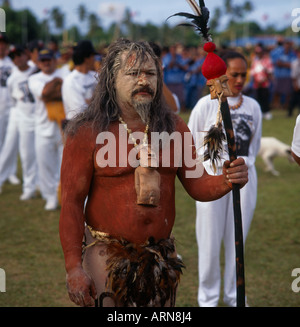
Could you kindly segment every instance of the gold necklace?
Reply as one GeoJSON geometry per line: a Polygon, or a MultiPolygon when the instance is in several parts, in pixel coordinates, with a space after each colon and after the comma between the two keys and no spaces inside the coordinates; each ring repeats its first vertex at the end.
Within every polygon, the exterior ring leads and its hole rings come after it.
{"type": "Polygon", "coordinates": [[[240,99],[238,103],[239,104],[237,104],[233,106],[230,106],[228,107],[232,110],[236,110],[240,108],[242,106],[243,102],[243,97],[241,93],[240,98],[240,99]]]}
{"type": "MultiPolygon", "coordinates": [[[[121,116],[119,116],[119,120],[120,122],[128,133],[129,136],[133,142],[134,146],[137,147],[139,146],[136,141],[136,140],[132,135],[132,130],[128,128],[127,129],[127,125],[124,121],[121,116]]],[[[149,125],[147,124],[145,128],[143,140],[142,145],[144,146],[148,144],[148,137],[149,125]]]]}

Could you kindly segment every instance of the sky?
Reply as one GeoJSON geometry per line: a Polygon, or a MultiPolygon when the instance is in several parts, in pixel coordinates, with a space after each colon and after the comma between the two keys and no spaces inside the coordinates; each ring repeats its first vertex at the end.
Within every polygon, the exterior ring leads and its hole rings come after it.
{"type": "MultiPolygon", "coordinates": [[[[65,13],[66,28],[72,25],[84,26],[84,23],[80,23],[78,18],[77,9],[80,4],[84,4],[88,11],[96,13],[100,16],[100,21],[102,26],[108,26],[112,21],[118,17],[117,10],[122,11],[122,9],[127,8],[133,13],[133,22],[144,24],[148,22],[158,25],[163,24],[170,15],[182,11],[193,13],[185,0],[110,0],[90,0],[86,1],[82,0],[49,0],[45,1],[35,0],[11,0],[12,6],[15,9],[29,8],[36,16],[40,20],[46,17],[46,12],[54,7],[59,7],[61,11],[65,13]],[[115,15],[113,18],[109,9],[114,8],[115,15]]],[[[291,25],[293,20],[292,13],[294,8],[300,7],[299,0],[251,0],[255,10],[244,19],[248,21],[258,21],[261,26],[265,26],[269,24],[274,24],[280,28],[291,25]]],[[[205,3],[212,14],[217,6],[223,5],[224,0],[206,0],[205,3]]],[[[167,21],[170,25],[179,23],[179,18],[172,18],[167,21]]],[[[243,3],[245,0],[234,0],[233,3],[236,4],[243,3]]]]}

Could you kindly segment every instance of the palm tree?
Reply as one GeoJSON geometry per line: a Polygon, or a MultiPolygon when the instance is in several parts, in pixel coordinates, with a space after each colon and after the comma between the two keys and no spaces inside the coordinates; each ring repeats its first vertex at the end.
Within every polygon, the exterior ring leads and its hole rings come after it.
{"type": "Polygon", "coordinates": [[[88,16],[88,13],[86,8],[84,4],[80,4],[77,9],[78,16],[80,24],[83,30],[84,24],[82,23],[84,23],[88,16]]]}
{"type": "Polygon", "coordinates": [[[10,0],[3,0],[2,2],[2,6],[7,8],[11,8],[11,5],[10,0]]]}
{"type": "Polygon", "coordinates": [[[65,16],[65,14],[60,11],[59,7],[55,7],[50,11],[52,12],[50,14],[51,18],[55,24],[55,27],[60,30],[61,34],[62,33],[64,26],[65,20],[64,22],[65,16]]]}
{"type": "Polygon", "coordinates": [[[213,30],[211,31],[215,31],[218,28],[220,20],[222,16],[222,12],[220,8],[218,7],[217,7],[214,12],[212,19],[210,20],[210,24],[209,24],[211,29],[213,30]]]}
{"type": "Polygon", "coordinates": [[[232,2],[232,0],[225,0],[224,6],[225,8],[225,13],[231,16],[231,22],[237,21],[236,20],[237,18],[240,19],[244,17],[245,15],[246,14],[250,12],[254,9],[251,1],[246,1],[242,4],[238,5],[234,5],[232,2]]]}
{"type": "Polygon", "coordinates": [[[88,33],[89,37],[93,38],[94,35],[96,30],[99,28],[99,18],[96,14],[92,13],[88,15],[89,29],[88,33]]]}
{"type": "Polygon", "coordinates": [[[84,4],[80,4],[78,8],[77,7],[78,16],[79,14],[79,19],[80,21],[84,21],[85,20],[87,16],[87,12],[86,8],[84,4]]]}

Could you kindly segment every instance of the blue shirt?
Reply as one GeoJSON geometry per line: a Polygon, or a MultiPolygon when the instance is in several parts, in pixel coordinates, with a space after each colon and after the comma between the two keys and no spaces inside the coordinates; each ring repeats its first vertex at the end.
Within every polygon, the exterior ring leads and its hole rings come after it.
{"type": "MultiPolygon", "coordinates": [[[[164,81],[167,85],[170,84],[176,84],[183,83],[184,79],[185,71],[181,68],[176,65],[171,68],[169,66],[173,59],[173,56],[170,54],[166,54],[163,58],[162,60],[164,68],[164,81]]],[[[176,54],[175,58],[175,62],[179,65],[183,67],[186,63],[180,55],[176,54]]]]}
{"type": "Polygon", "coordinates": [[[282,78],[291,77],[291,70],[290,68],[280,67],[277,66],[277,62],[279,61],[287,63],[291,63],[296,57],[295,53],[291,50],[287,53],[286,54],[283,47],[280,47],[273,50],[270,55],[271,55],[271,59],[273,63],[274,67],[274,76],[277,78],[282,78]]]}

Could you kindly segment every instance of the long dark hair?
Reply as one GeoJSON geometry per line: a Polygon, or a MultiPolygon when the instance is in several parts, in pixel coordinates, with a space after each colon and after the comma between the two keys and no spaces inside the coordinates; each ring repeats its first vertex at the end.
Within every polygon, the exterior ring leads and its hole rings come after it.
{"type": "Polygon", "coordinates": [[[247,60],[244,55],[236,51],[228,50],[221,54],[221,58],[223,59],[227,66],[228,66],[228,63],[230,60],[238,58],[244,60],[247,66],[248,66],[247,60]]]}
{"type": "Polygon", "coordinates": [[[87,123],[97,132],[107,131],[110,123],[117,120],[121,112],[117,103],[117,99],[115,85],[115,80],[118,72],[122,66],[122,54],[126,51],[127,55],[126,59],[135,53],[137,63],[142,64],[145,60],[149,60],[149,56],[154,60],[157,71],[157,92],[151,104],[149,129],[150,131],[161,132],[165,131],[171,133],[175,130],[175,115],[167,105],[163,96],[163,74],[160,61],[154,53],[150,45],[146,42],[132,42],[126,39],[120,39],[110,45],[98,76],[98,83],[94,93],[92,101],[87,109],[73,118],[68,124],[66,130],[66,134],[75,134],[79,127],[87,123]]]}

